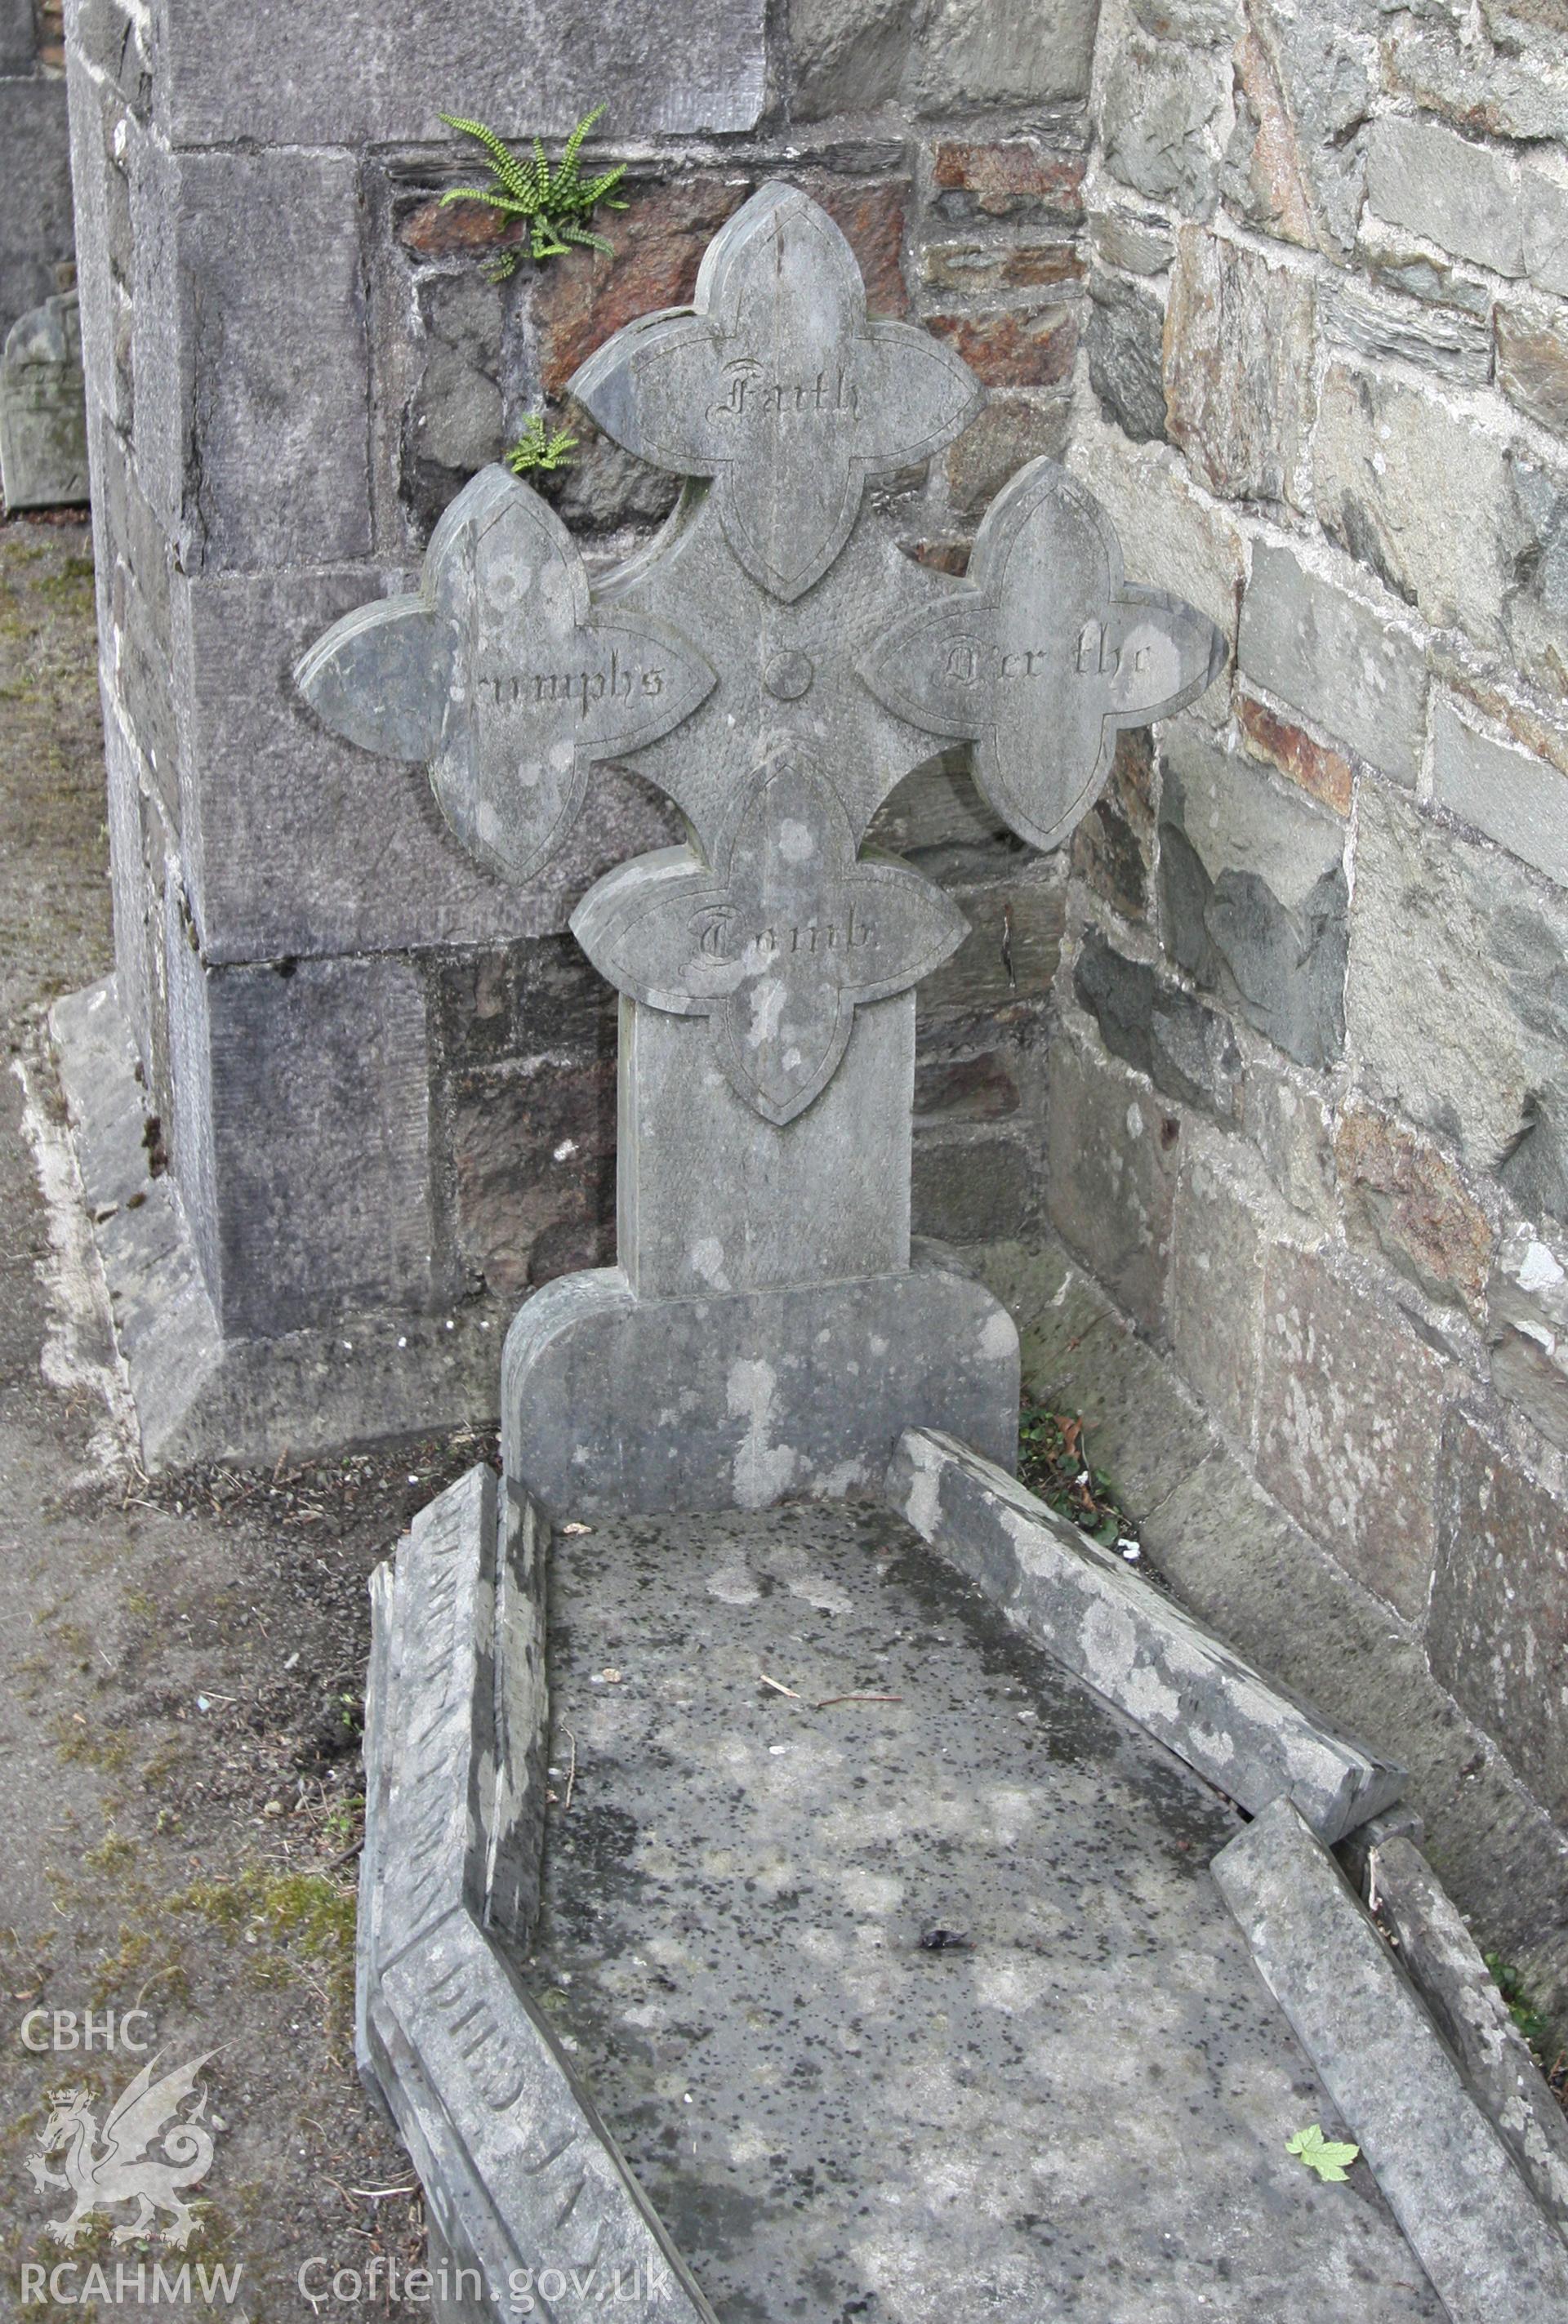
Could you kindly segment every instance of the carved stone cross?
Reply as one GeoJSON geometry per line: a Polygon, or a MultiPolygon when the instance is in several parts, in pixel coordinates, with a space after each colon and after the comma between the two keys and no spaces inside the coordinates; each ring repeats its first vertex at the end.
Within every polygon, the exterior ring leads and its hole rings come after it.
{"type": "Polygon", "coordinates": [[[621,865],[588,891],[570,924],[591,960],[622,994],[617,1265],[550,1283],[520,1310],[503,1361],[507,1476],[556,1509],[760,1507],[789,1494],[873,1489],[904,1426],[942,1426],[1011,1467],[1016,1444],[1018,1352],[1011,1319],[946,1253],[909,1244],[915,985],[960,944],[966,924],[945,894],[904,863],[861,851],[876,808],[940,739],[973,741],[976,781],[1005,824],[1037,848],[1058,845],[1099,793],[1120,728],[1165,715],[1196,697],[1222,667],[1223,643],[1209,621],[1164,593],[1128,584],[1106,515],[1064,470],[1042,459],[1019,472],[989,510],[963,583],[917,567],[864,500],[867,480],[936,451],[974,418],[984,394],[958,357],[915,326],[868,318],[857,265],[837,226],[800,191],[767,185],[724,228],[705,256],[693,309],[650,316],[615,334],[570,383],[600,429],[638,456],[689,481],[656,540],[594,587],[555,513],[503,469],[486,469],[452,503],[430,543],[418,595],[375,603],[337,623],[301,662],[297,681],[327,726],[374,752],[426,763],[446,819],[463,845],[512,881],[531,878],[584,811],[595,763],[613,759],[656,782],[683,813],[690,842],[621,865]]]}

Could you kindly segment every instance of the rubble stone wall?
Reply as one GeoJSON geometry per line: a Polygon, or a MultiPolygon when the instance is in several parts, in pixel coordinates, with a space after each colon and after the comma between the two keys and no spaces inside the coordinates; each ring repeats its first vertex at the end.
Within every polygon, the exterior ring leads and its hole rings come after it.
{"type": "Polygon", "coordinates": [[[1263,1484],[1349,1573],[1423,1639],[1432,1668],[1561,1820],[1568,1811],[1568,39],[1563,0],[1391,6],[1357,0],[1104,0],[1096,49],[1086,200],[1091,272],[1069,461],[1113,511],[1132,571],[1185,592],[1224,626],[1233,673],[1134,761],[1075,849],[1050,1056],[1047,1209],[1065,1236],[1176,1364],[1263,1484]]]}

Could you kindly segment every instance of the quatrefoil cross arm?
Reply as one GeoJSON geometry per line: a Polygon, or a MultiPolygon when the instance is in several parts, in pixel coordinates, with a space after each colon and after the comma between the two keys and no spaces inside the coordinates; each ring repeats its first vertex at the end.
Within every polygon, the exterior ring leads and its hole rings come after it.
{"type": "Polygon", "coordinates": [[[794,603],[833,565],[853,528],[868,476],[919,460],[950,441],[981,409],[984,392],[955,352],[918,327],[867,318],[863,283],[847,242],[827,214],[797,189],[770,183],[747,202],[710,245],[698,275],[695,309],[651,316],[618,332],[579,369],[568,387],[600,428],[639,457],[681,475],[712,478],[725,538],[743,570],[781,603],[794,603]]]}
{"type": "Polygon", "coordinates": [[[1056,464],[1039,459],[1019,471],[998,497],[977,532],[968,580],[887,629],[858,666],[863,681],[889,709],[934,734],[973,740],[975,780],[1011,830],[1037,848],[1050,849],[1065,838],[1097,794],[1109,771],[1117,730],[1173,714],[1197,697],[1225,665],[1223,636],[1206,617],[1165,591],[1126,583],[1117,537],[1099,504],[1056,464]]]}
{"type": "Polygon", "coordinates": [[[475,857],[514,882],[530,879],[566,838],[582,806],[591,765],[651,742],[689,715],[717,681],[705,657],[669,625],[617,608],[595,608],[576,547],[547,503],[503,470],[493,466],[477,475],[449,506],[430,540],[418,592],[360,608],[334,625],[302,659],[295,683],[327,729],[379,755],[428,764],[436,797],[452,833],[475,857]]]}
{"type": "Polygon", "coordinates": [[[856,859],[853,829],[835,794],[809,754],[791,746],[759,769],[732,813],[708,867],[686,848],[660,851],[607,873],[583,899],[570,923],[580,944],[606,980],[647,1007],[709,1019],[715,1056],[737,1093],[763,1118],[781,1127],[805,1110],[832,1078],[848,1044],[855,1010],[909,989],[951,954],[966,933],[967,922],[943,892],[893,859],[856,859]]]}

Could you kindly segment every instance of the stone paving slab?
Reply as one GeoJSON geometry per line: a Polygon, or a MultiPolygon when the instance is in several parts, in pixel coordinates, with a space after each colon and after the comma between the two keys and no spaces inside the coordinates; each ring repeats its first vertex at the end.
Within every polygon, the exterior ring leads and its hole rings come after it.
{"type": "Polygon", "coordinates": [[[1493,2123],[1472,2098],[1436,2028],[1359,1898],[1290,1803],[1283,1798],[1264,1812],[1217,1858],[1213,1877],[1247,1937],[1260,1971],[1311,2057],[1455,2324],[1562,2324],[1568,2312],[1568,2252],[1531,2197],[1493,2123]]]}
{"type": "Polygon", "coordinates": [[[1319,1836],[1331,1843],[1399,1797],[1404,1771],[1367,1747],[1334,1732],[1310,1709],[1250,1668],[1201,1622],[1049,1508],[1007,1473],[954,1439],[931,1429],[906,1433],[889,1471],[888,1498],[901,1515],[1041,1646],[1154,1734],[1251,1813],[1282,1794],[1291,1796],[1319,1836]]]}
{"type": "Polygon", "coordinates": [[[1325,2187],[1286,2153],[1286,2139],[1313,2120],[1335,2132],[1334,2105],[1259,1981],[1206,1869],[1238,1816],[1163,1748],[1052,1663],[897,1521],[878,1510],[794,1507],[768,1515],[610,1520],[556,1540],[551,1581],[552,1783],[541,1917],[522,1976],[696,2278],[724,2324],[944,2323],[1040,2318],[1089,2324],[1257,2324],[1257,2319],[1439,2319],[1443,2313],[1366,2171],[1325,2187]]]}

